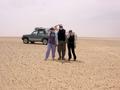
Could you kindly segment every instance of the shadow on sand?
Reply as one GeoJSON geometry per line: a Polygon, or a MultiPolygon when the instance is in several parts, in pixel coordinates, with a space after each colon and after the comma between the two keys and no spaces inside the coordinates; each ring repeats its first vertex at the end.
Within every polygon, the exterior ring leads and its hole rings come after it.
{"type": "Polygon", "coordinates": [[[43,45],[43,43],[30,43],[27,45],[43,45]]]}
{"type": "Polygon", "coordinates": [[[68,61],[69,60],[60,60],[56,59],[54,60],[50,60],[48,61],[53,61],[63,63],[61,64],[68,63],[85,63],[82,61],[75,60],[77,61],[72,60],[68,61]]]}

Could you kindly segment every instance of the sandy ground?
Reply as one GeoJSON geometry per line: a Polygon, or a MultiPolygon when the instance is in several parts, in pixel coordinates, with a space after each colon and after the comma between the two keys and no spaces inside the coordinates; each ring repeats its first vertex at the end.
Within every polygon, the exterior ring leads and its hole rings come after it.
{"type": "MultiPolygon", "coordinates": [[[[40,44],[23,44],[21,39],[19,38],[0,38],[0,90],[120,90],[120,40],[116,40],[92,39],[85,38],[87,39],[81,38],[83,39],[78,40],[76,51],[77,55],[77,60],[76,62],[72,61],[71,62],[65,61],[62,65],[62,61],[57,61],[59,60],[52,61],[51,58],[47,61],[44,61],[44,57],[46,49],[47,46],[40,44]]],[[[56,60],[58,57],[58,55],[56,55],[56,60]]],[[[67,54],[66,57],[67,59],[67,54]]]]}

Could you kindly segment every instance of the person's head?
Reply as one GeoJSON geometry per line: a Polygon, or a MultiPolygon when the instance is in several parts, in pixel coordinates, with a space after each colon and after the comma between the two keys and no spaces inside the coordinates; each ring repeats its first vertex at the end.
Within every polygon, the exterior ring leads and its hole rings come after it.
{"type": "Polygon", "coordinates": [[[59,29],[62,30],[63,28],[63,26],[61,25],[59,25],[59,29]]]}
{"type": "Polygon", "coordinates": [[[72,33],[72,30],[69,30],[69,33],[72,33]]]}
{"type": "Polygon", "coordinates": [[[50,31],[54,31],[56,30],[52,27],[51,26],[50,31]]]}
{"type": "Polygon", "coordinates": [[[73,30],[69,30],[69,34],[72,35],[74,35],[72,31],[73,30]]]}

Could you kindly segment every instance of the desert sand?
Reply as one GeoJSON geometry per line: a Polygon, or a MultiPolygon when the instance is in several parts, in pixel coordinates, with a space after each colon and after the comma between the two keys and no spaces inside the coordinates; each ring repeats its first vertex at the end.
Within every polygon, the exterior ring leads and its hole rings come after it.
{"type": "MultiPolygon", "coordinates": [[[[44,61],[44,57],[46,50],[47,45],[42,45],[41,43],[33,44],[23,44],[21,38],[12,38],[6,37],[8,38],[1,37],[0,40],[0,90],[120,90],[120,40],[118,39],[109,39],[101,38],[103,39],[91,38],[80,38],[77,42],[77,46],[76,50],[77,56],[77,61],[73,61],[69,62],[67,60],[62,63],[63,62],[57,60],[58,56],[56,51],[56,60],[52,62],[51,57],[50,57],[48,61],[44,61]]],[[[66,59],[67,57],[67,52],[66,54],[66,59]]]]}

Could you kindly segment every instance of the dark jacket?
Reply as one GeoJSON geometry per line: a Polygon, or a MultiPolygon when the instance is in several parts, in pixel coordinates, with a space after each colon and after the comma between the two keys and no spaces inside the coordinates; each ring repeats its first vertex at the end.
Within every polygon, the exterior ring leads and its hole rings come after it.
{"type": "Polygon", "coordinates": [[[66,31],[63,29],[61,30],[59,30],[58,33],[58,41],[66,41],[66,33],[65,35],[66,31]]]}
{"type": "Polygon", "coordinates": [[[69,45],[69,43],[74,44],[75,42],[75,36],[73,35],[74,36],[69,36],[68,40],[67,41],[69,45]]]}
{"type": "Polygon", "coordinates": [[[68,46],[73,47],[75,48],[76,46],[76,35],[74,34],[72,35],[68,34],[67,37],[67,42],[68,46]]]}

